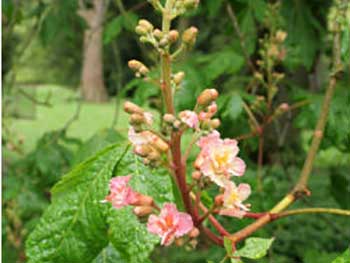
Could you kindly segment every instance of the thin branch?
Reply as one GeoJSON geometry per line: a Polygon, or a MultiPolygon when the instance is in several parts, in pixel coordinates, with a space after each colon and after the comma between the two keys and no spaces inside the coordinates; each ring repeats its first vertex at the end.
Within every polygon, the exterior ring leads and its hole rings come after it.
{"type": "Polygon", "coordinates": [[[350,216],[350,210],[337,209],[333,208],[303,208],[301,209],[297,209],[286,211],[273,215],[272,216],[273,220],[274,220],[285,217],[294,215],[307,214],[320,214],[318,213],[327,214],[332,214],[344,216],[350,216]]]}
{"type": "Polygon", "coordinates": [[[256,70],[254,65],[250,59],[249,55],[246,49],[246,45],[244,37],[240,30],[237,18],[234,11],[232,7],[228,2],[227,4],[227,12],[230,18],[233,25],[233,27],[239,39],[240,46],[244,56],[247,64],[251,70],[253,72],[257,71],[256,70]]]}

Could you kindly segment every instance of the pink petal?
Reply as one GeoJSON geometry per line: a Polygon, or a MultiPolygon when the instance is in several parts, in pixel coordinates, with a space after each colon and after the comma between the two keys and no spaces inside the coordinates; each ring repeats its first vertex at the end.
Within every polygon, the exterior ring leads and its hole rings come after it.
{"type": "Polygon", "coordinates": [[[238,189],[237,189],[240,200],[243,201],[247,199],[251,193],[251,188],[249,184],[247,184],[241,183],[240,185],[239,183],[238,189]]]}
{"type": "Polygon", "coordinates": [[[245,173],[246,167],[246,166],[245,162],[241,159],[237,157],[236,157],[231,165],[230,170],[231,173],[235,176],[241,176],[245,173]]]}
{"type": "Polygon", "coordinates": [[[231,208],[229,209],[221,209],[219,212],[220,215],[223,215],[233,217],[241,218],[245,215],[246,211],[241,210],[238,208],[231,208]]]}
{"type": "Polygon", "coordinates": [[[178,225],[175,234],[177,238],[186,234],[192,230],[194,226],[193,223],[192,218],[189,214],[180,212],[177,216],[178,216],[178,225]]]}
{"type": "Polygon", "coordinates": [[[158,216],[151,214],[148,219],[147,228],[150,233],[158,235],[162,235],[164,232],[162,225],[164,225],[163,224],[158,216]]]}

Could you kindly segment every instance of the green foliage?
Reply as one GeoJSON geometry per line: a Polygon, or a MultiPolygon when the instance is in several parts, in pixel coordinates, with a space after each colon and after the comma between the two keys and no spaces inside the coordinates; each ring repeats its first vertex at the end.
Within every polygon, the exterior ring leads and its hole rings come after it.
{"type": "Polygon", "coordinates": [[[108,194],[108,183],[113,174],[114,168],[123,155],[124,147],[111,146],[94,157],[74,168],[71,172],[64,176],[60,182],[56,184],[52,190],[52,203],[44,214],[40,222],[28,238],[26,245],[29,262],[78,262],[82,259],[89,261],[93,260],[108,243],[107,236],[106,214],[109,207],[99,202],[108,194]]]}
{"type": "Polygon", "coordinates": [[[247,239],[246,238],[244,247],[241,248],[237,250],[234,254],[234,256],[239,256],[244,258],[255,259],[259,259],[265,256],[271,245],[274,240],[274,238],[267,239],[265,238],[260,238],[252,237],[247,239]]]}
{"type": "Polygon", "coordinates": [[[110,44],[113,40],[117,38],[122,31],[123,28],[129,31],[134,31],[135,26],[137,25],[138,17],[136,14],[132,13],[125,13],[127,14],[117,16],[109,22],[108,22],[104,28],[103,42],[105,45],[110,44]]]}
{"type": "Polygon", "coordinates": [[[331,262],[334,263],[349,263],[350,261],[350,249],[347,249],[343,254],[338,257],[333,261],[331,262]]]}
{"type": "Polygon", "coordinates": [[[118,252],[113,246],[113,245],[110,244],[104,248],[100,253],[92,262],[93,263],[127,263],[123,260],[122,260],[118,252]]]}

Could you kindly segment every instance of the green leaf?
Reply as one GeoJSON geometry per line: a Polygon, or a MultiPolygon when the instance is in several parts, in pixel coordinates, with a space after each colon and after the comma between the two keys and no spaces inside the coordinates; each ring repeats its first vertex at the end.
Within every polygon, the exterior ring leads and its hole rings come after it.
{"type": "Polygon", "coordinates": [[[272,243],[274,240],[274,238],[267,239],[265,238],[259,238],[254,237],[246,239],[244,247],[238,250],[234,253],[234,256],[238,256],[247,258],[252,259],[259,259],[265,256],[272,243]]]}
{"type": "Polygon", "coordinates": [[[93,263],[127,263],[122,259],[121,258],[119,252],[114,248],[112,244],[109,244],[108,246],[103,249],[100,253],[92,262],[93,263]]]}
{"type": "Polygon", "coordinates": [[[123,27],[127,30],[133,32],[135,31],[135,28],[138,22],[139,18],[135,13],[129,12],[124,15],[123,16],[123,27]]]}
{"type": "Polygon", "coordinates": [[[225,110],[223,113],[224,118],[225,117],[229,117],[231,120],[235,120],[242,112],[243,108],[243,101],[240,95],[238,94],[234,94],[232,95],[231,95],[226,105],[225,110]]]}
{"type": "Polygon", "coordinates": [[[206,64],[203,71],[204,72],[203,76],[205,76],[209,82],[213,81],[221,75],[225,73],[228,74],[236,73],[244,64],[244,60],[243,57],[237,54],[231,50],[225,50],[208,55],[202,58],[202,62],[206,64]]]}
{"type": "Polygon", "coordinates": [[[217,0],[215,1],[211,0],[207,0],[205,3],[206,6],[208,10],[209,16],[211,18],[215,17],[218,13],[219,12],[222,5],[224,1],[222,0],[217,0]]]}
{"type": "Polygon", "coordinates": [[[118,210],[111,208],[109,212],[108,221],[107,221],[110,226],[109,234],[109,238],[114,247],[117,249],[121,256],[126,262],[131,263],[148,262],[148,258],[155,245],[159,242],[159,238],[153,235],[148,232],[145,225],[141,223],[138,219],[132,212],[132,207],[126,207],[118,210]]]}
{"type": "Polygon", "coordinates": [[[123,16],[118,16],[108,23],[107,24],[105,27],[103,37],[103,42],[104,44],[108,44],[119,35],[122,29],[123,25],[123,16]]]}
{"type": "Polygon", "coordinates": [[[228,238],[225,235],[224,240],[224,246],[228,256],[232,256],[233,247],[232,244],[232,240],[228,238]]]}
{"type": "Polygon", "coordinates": [[[113,145],[98,153],[96,156],[77,166],[69,173],[62,178],[52,189],[52,203],[47,209],[36,228],[30,235],[26,243],[26,253],[28,258],[28,262],[38,263],[43,262],[67,263],[68,262],[89,262],[95,258],[108,243],[107,234],[106,216],[108,211],[108,206],[99,202],[108,194],[108,183],[113,173],[115,167],[125,152],[125,148],[117,145],[113,145]]]}
{"type": "Polygon", "coordinates": [[[338,257],[333,261],[331,262],[334,263],[350,263],[350,249],[347,249],[343,254],[338,257]]]}

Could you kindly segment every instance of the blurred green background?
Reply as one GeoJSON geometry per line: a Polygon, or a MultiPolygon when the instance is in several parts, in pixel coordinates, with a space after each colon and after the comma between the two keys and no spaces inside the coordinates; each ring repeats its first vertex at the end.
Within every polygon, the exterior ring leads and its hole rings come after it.
{"type": "MultiPolygon", "coordinates": [[[[2,44],[3,114],[2,131],[3,181],[2,262],[25,262],[24,242],[50,201],[50,188],[70,168],[121,137],[126,137],[128,121],[121,105],[126,98],[155,112],[160,112],[160,93],[158,87],[135,78],[127,66],[127,61],[135,58],[150,66],[153,74],[158,74],[157,57],[152,48],[140,44],[133,30],[139,18],[145,18],[159,26],[160,18],[146,1],[128,0],[116,0],[104,1],[106,9],[101,26],[103,55],[101,56],[103,89],[109,95],[107,100],[92,102],[81,96],[84,59],[84,38],[88,25],[78,12],[82,8],[77,0],[2,0],[2,44]]],[[[254,96],[247,87],[253,76],[246,62],[239,38],[227,9],[232,7],[245,43],[244,50],[254,63],[259,59],[261,46],[259,41],[274,28],[287,32],[285,45],[286,58],[275,67],[276,72],[286,74],[272,103],[276,106],[284,102],[292,104],[305,100],[307,104],[275,121],[266,131],[263,164],[263,192],[255,192],[249,200],[253,211],[266,211],[290,189],[297,178],[307,152],[327,83],[331,58],[331,46],[327,15],[333,1],[313,0],[279,1],[255,0],[202,0],[198,10],[174,21],[174,28],[182,31],[193,24],[200,29],[195,49],[182,57],[174,66],[174,70],[183,70],[186,74],[185,82],[177,93],[176,106],[178,110],[193,108],[196,96],[206,87],[217,88],[221,95],[218,102],[219,114],[223,124],[220,129],[225,137],[234,137],[251,131],[242,102],[253,104],[257,95],[265,95],[259,89],[254,96]],[[278,4],[277,13],[272,13],[270,6],[278,4]]],[[[343,49],[341,54],[346,70],[338,83],[325,134],[310,181],[312,196],[297,203],[294,207],[332,207],[350,209],[350,117],[349,28],[342,36],[343,49]]],[[[280,220],[257,232],[256,236],[277,237],[268,256],[258,262],[295,263],[317,263],[330,262],[350,245],[350,219],[331,215],[303,215],[280,220]]],[[[157,263],[178,262],[218,262],[224,255],[223,250],[202,241],[196,250],[190,251],[175,247],[154,251],[152,261],[157,263]]],[[[256,188],[258,141],[256,137],[241,141],[241,155],[249,167],[244,180],[256,188]]],[[[249,219],[220,218],[221,222],[233,231],[249,223],[249,219]]],[[[91,9],[94,2],[86,0],[85,7],[91,9]]],[[[115,252],[111,251],[117,262],[123,262],[115,252]]]]}

